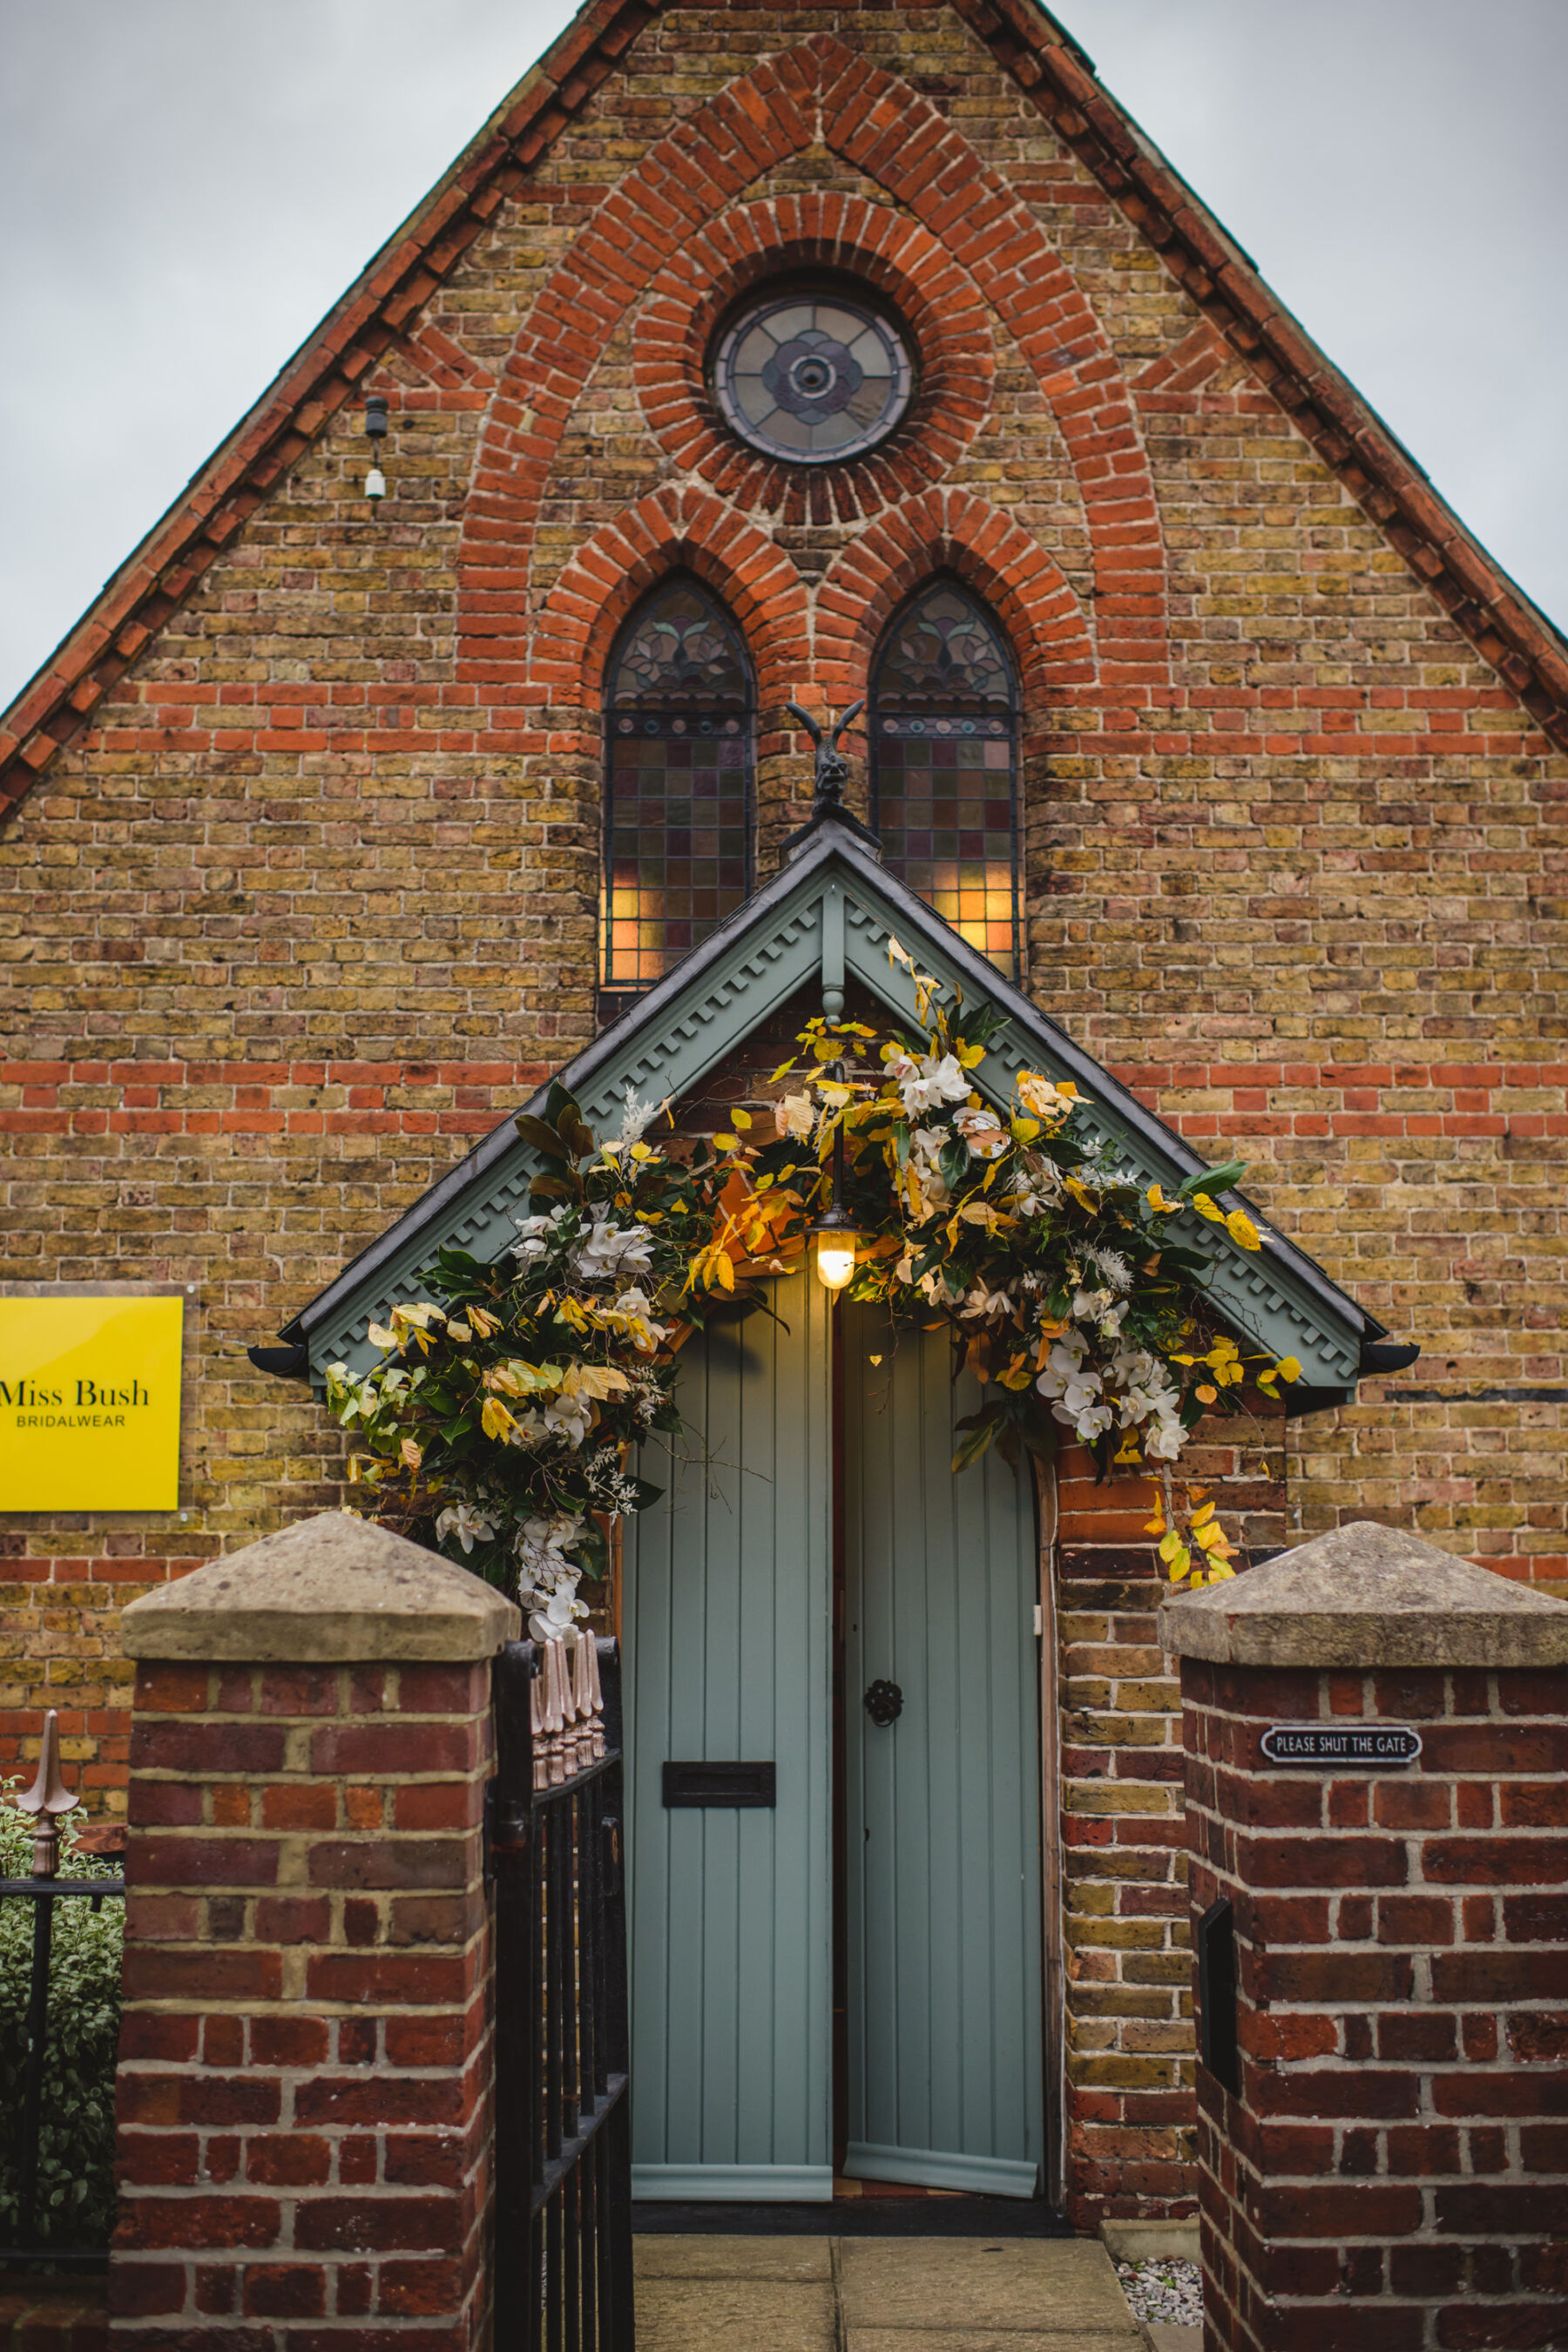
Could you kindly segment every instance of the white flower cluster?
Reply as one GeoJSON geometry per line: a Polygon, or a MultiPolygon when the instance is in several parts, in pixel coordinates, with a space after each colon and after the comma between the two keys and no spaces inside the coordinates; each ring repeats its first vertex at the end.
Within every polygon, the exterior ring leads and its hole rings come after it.
{"type": "MultiPolygon", "coordinates": [[[[570,1252],[569,1264],[578,1278],[585,1282],[621,1280],[652,1271],[652,1235],[641,1223],[624,1227],[605,1215],[594,1215],[570,1252]]],[[[525,1266],[538,1264],[563,1237],[562,1228],[579,1213],[563,1202],[547,1213],[514,1218],[520,1237],[511,1253],[525,1266]]]]}
{"type": "Polygon", "coordinates": [[[899,1089],[906,1114],[911,1120],[940,1109],[945,1104],[965,1103],[971,1086],[955,1055],[931,1054],[918,1059],[900,1051],[887,1056],[886,1069],[899,1089]]]}
{"type": "Polygon", "coordinates": [[[595,1218],[587,1234],[572,1254],[573,1267],[582,1280],[592,1282],[612,1279],[624,1280],[629,1276],[652,1271],[652,1237],[647,1228],[638,1224],[622,1228],[607,1219],[595,1218]]]}
{"type": "MultiPolygon", "coordinates": [[[[1179,1416],[1181,1399],[1165,1366],[1148,1350],[1118,1347],[1109,1361],[1099,1366],[1090,1361],[1090,1333],[1080,1328],[1070,1328],[1052,1345],[1047,1363],[1035,1380],[1037,1391],[1051,1401],[1054,1418],[1073,1429],[1082,1443],[1093,1444],[1113,1427],[1142,1429],[1143,1451],[1150,1459],[1174,1460],[1182,1449],[1184,1435],[1179,1416]]],[[[1102,1301],[1110,1304],[1109,1291],[1088,1294],[1080,1290],[1074,1301],[1075,1316],[1081,1307],[1090,1310],[1083,1319],[1095,1323],[1102,1301]]],[[[1111,1316],[1097,1324],[1101,1334],[1113,1316],[1112,1338],[1119,1333],[1121,1309],[1111,1308],[1111,1316]]]]}
{"type": "Polygon", "coordinates": [[[590,1459],[586,1466],[586,1475],[596,1507],[610,1514],[632,1513],[637,1509],[637,1482],[623,1468],[618,1449],[613,1446],[601,1447],[590,1459]]]}
{"type": "Polygon", "coordinates": [[[531,1408],[516,1414],[513,1427],[507,1434],[508,1444],[536,1446],[557,1440],[574,1451],[584,1443],[593,1423],[593,1400],[586,1392],[579,1391],[558,1395],[542,1409],[531,1408]]]}
{"type": "Polygon", "coordinates": [[[511,1252],[523,1266],[532,1265],[548,1254],[558,1235],[558,1229],[570,1213],[565,1203],[561,1203],[548,1213],[513,1218],[521,1237],[511,1252]]]}
{"type": "Polygon", "coordinates": [[[552,1517],[530,1517],[519,1525],[512,1544],[519,1565],[519,1597],[527,1613],[530,1634],[538,1643],[563,1635],[577,1621],[586,1618],[588,1611],[577,1597],[581,1572],[563,1549],[582,1533],[578,1520],[563,1513],[552,1517]]]}

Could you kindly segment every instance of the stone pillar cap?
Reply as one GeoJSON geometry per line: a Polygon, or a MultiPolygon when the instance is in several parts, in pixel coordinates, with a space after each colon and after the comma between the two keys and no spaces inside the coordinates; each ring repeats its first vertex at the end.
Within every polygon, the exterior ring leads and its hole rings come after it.
{"type": "Polygon", "coordinates": [[[1427,1666],[1546,1667],[1568,1664],[1568,1603],[1440,1549],[1406,1531],[1363,1521],[1344,1525],[1224,1582],[1165,1600],[1159,1610],[1158,1636],[1166,1652],[1221,1663],[1271,1667],[1363,1668],[1427,1666]]]}
{"type": "Polygon", "coordinates": [[[345,1513],[325,1512],[218,1559],[131,1603],[122,1615],[121,1643],[127,1656],[139,1659],[273,1662],[478,1661],[521,1633],[521,1611],[500,1591],[466,1570],[389,1530],[345,1513]]]}

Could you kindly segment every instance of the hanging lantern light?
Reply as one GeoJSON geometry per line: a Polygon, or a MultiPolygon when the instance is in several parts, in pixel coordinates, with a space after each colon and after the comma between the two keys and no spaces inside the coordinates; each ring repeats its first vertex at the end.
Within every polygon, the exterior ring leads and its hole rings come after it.
{"type": "Polygon", "coordinates": [[[364,431],[373,443],[373,461],[364,484],[364,496],[374,503],[377,503],[386,495],[386,481],[380,464],[380,447],[389,430],[388,401],[384,395],[370,394],[366,398],[364,431]]]}
{"type": "Polygon", "coordinates": [[[816,1264],[818,1278],[830,1293],[844,1289],[853,1277],[859,1235],[851,1214],[836,1202],[810,1228],[816,1243],[816,1264]]]}
{"type": "MultiPolygon", "coordinates": [[[[818,1279],[831,1294],[844,1289],[853,1278],[859,1235],[856,1222],[843,1202],[844,1130],[841,1118],[834,1135],[830,1203],[811,1225],[818,1279]]],[[[837,1078],[843,1082],[843,1064],[836,1065],[837,1078]]]]}

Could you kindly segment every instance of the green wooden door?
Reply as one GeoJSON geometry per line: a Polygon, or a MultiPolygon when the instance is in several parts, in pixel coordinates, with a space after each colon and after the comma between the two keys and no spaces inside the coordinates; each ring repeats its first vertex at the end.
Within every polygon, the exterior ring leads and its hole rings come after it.
{"type": "Polygon", "coordinates": [[[690,1435],[644,1448],[642,1473],[668,1491],[628,1531],[623,1626],[626,1658],[634,2191],[641,2197],[825,2199],[831,2196],[830,1434],[826,1298],[816,1280],[801,1271],[774,1286],[780,1325],[760,1312],[693,1337],[681,1352],[677,1396],[690,1435]],[[665,1761],[773,1761],[777,1803],[771,1809],[666,1809],[660,1782],[665,1761]]]}
{"type": "Polygon", "coordinates": [[[993,1453],[955,1477],[950,1469],[954,1422],[979,1400],[971,1377],[952,1385],[947,1333],[906,1333],[896,1349],[877,1310],[847,1303],[844,1310],[848,2130],[849,2175],[1020,2197],[1035,2194],[1044,2152],[1040,1929],[1038,1672],[1034,1624],[1037,1574],[1032,1483],[993,1453]],[[903,1714],[886,1728],[872,1724],[861,1697],[875,1678],[900,1685],[903,1714]]]}

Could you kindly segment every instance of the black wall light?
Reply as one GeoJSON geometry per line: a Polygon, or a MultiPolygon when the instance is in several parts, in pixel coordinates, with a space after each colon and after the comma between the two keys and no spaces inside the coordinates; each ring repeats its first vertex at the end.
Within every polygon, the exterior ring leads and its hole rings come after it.
{"type": "Polygon", "coordinates": [[[381,446],[389,431],[388,401],[384,395],[372,394],[366,397],[364,431],[373,443],[373,460],[364,483],[364,496],[374,503],[378,502],[386,495],[386,484],[380,462],[381,446]]]}

